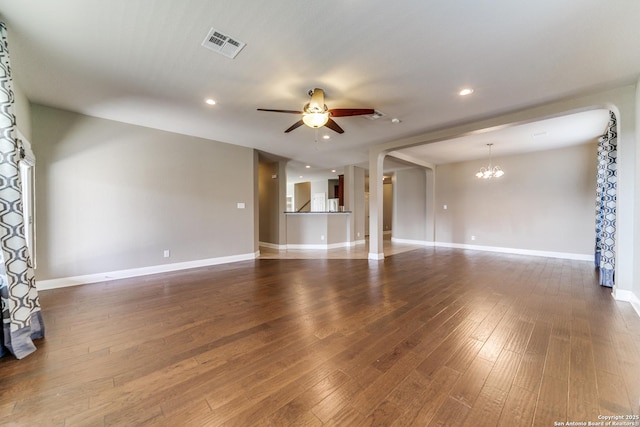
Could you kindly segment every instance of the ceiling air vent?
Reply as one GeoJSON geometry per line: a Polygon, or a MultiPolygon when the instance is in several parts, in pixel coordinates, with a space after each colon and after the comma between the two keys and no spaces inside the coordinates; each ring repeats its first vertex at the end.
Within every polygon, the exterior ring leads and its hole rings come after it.
{"type": "Polygon", "coordinates": [[[361,116],[369,120],[376,120],[380,118],[385,116],[385,113],[382,112],[377,110],[374,110],[374,113],[370,115],[365,115],[361,116]]]}
{"type": "Polygon", "coordinates": [[[224,34],[212,27],[202,44],[202,46],[232,59],[236,57],[243,48],[247,44],[236,39],[224,34]]]}

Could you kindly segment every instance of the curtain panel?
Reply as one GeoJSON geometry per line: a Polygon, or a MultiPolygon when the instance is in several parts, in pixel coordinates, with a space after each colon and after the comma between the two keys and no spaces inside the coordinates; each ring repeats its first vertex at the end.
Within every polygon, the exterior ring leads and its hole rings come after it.
{"type": "Polygon", "coordinates": [[[598,140],[598,157],[596,199],[596,231],[595,254],[595,265],[599,272],[601,286],[614,287],[614,279],[616,248],[616,216],[617,194],[617,124],[615,114],[610,111],[610,119],[605,134],[598,140]]]}
{"type": "Polygon", "coordinates": [[[10,353],[20,359],[37,350],[32,340],[44,337],[44,328],[30,255],[26,244],[22,200],[22,191],[19,166],[20,152],[16,137],[17,132],[14,112],[14,95],[5,23],[0,22],[0,293],[2,322],[0,352],[0,357],[10,353]]]}

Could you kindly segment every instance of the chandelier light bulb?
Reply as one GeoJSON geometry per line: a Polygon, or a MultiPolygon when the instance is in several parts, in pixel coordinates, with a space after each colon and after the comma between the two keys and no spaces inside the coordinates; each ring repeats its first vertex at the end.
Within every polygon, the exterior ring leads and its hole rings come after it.
{"type": "Polygon", "coordinates": [[[490,143],[486,145],[489,147],[489,164],[487,167],[483,167],[474,175],[479,179],[486,179],[499,178],[504,175],[504,171],[498,166],[492,166],[491,146],[494,145],[490,143]]]}

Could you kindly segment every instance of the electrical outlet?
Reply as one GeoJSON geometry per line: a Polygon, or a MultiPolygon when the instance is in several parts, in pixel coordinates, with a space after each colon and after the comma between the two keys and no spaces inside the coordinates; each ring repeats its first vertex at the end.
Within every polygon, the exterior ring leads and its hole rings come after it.
{"type": "Polygon", "coordinates": [[[163,253],[163,256],[166,258],[170,257],[170,251],[169,249],[165,249],[163,253]]]}
{"type": "Polygon", "coordinates": [[[325,235],[321,235],[320,238],[320,240],[324,241],[325,239],[325,235]]]}
{"type": "Polygon", "coordinates": [[[476,240],[476,236],[471,236],[471,240],[474,241],[476,240]]]}

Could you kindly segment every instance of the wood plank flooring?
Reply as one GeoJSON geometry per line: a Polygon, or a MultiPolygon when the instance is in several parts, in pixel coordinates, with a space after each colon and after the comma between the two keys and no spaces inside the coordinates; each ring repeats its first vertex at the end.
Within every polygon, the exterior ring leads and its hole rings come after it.
{"type": "Polygon", "coordinates": [[[609,290],[598,286],[592,264],[586,262],[437,248],[420,248],[375,261],[363,259],[262,259],[159,275],[40,292],[47,337],[37,343],[39,350],[23,360],[0,358],[0,425],[14,426],[270,426],[556,426],[564,422],[597,422],[602,415],[639,415],[640,383],[640,319],[629,304],[613,301],[609,290]]]}

